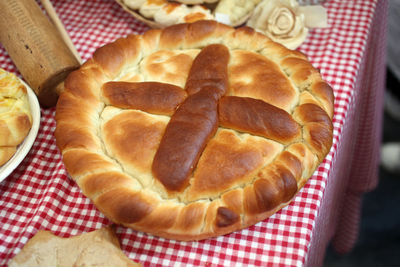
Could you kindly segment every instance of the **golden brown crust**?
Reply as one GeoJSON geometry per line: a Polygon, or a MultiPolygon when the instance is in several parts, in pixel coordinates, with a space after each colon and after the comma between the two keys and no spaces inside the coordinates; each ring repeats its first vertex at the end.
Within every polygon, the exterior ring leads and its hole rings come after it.
{"type": "Polygon", "coordinates": [[[252,98],[231,96],[225,96],[219,102],[219,118],[221,126],[231,128],[240,131],[262,136],[286,144],[296,141],[300,136],[300,126],[291,118],[290,114],[285,111],[265,102],[264,101],[252,98]]]}
{"type": "Polygon", "coordinates": [[[141,193],[128,187],[120,187],[108,191],[103,193],[97,197],[94,201],[95,205],[99,207],[101,211],[108,215],[110,219],[118,223],[127,224],[131,224],[139,221],[145,217],[152,212],[153,206],[152,202],[143,197],[141,193]]]}
{"type": "Polygon", "coordinates": [[[163,115],[172,115],[178,106],[186,97],[186,92],[181,89],[180,87],[170,84],[155,82],[140,82],[136,83],[118,82],[107,82],[102,87],[102,93],[105,99],[105,104],[126,109],[136,109],[151,113],[163,115]]]}
{"type": "Polygon", "coordinates": [[[222,206],[217,209],[217,213],[215,222],[217,227],[224,227],[229,226],[239,221],[241,216],[228,208],[222,206]]]}
{"type": "Polygon", "coordinates": [[[293,116],[299,120],[303,125],[303,135],[309,145],[313,151],[320,159],[322,161],[325,156],[329,151],[332,144],[333,132],[333,127],[332,122],[328,114],[320,107],[314,104],[302,104],[297,107],[294,112],[293,116]]]}
{"type": "Polygon", "coordinates": [[[225,94],[228,87],[228,72],[229,52],[225,45],[213,44],[205,47],[201,51],[193,61],[191,68],[186,81],[185,88],[189,95],[194,94],[208,87],[216,89],[219,95],[219,97],[225,94]]]}
{"type": "Polygon", "coordinates": [[[56,112],[57,128],[55,134],[67,170],[83,191],[108,218],[131,228],[164,237],[182,240],[196,240],[224,234],[246,227],[266,218],[288,204],[313,173],[329,151],[332,142],[333,90],[300,52],[289,50],[247,27],[236,29],[211,21],[200,21],[192,24],[179,24],[160,30],[150,30],[144,34],[120,39],[99,49],[80,69],[72,73],[65,82],[65,89],[59,99],[56,112]]]}
{"type": "Polygon", "coordinates": [[[18,145],[20,145],[28,134],[32,125],[32,117],[29,104],[27,89],[19,79],[15,75],[0,68],[0,166],[7,162],[15,153],[18,145]]]}
{"type": "Polygon", "coordinates": [[[12,146],[13,147],[0,147],[0,166],[2,166],[4,164],[14,155],[16,151],[16,147],[12,146]]]}
{"type": "Polygon", "coordinates": [[[31,120],[30,116],[26,113],[22,112],[14,112],[16,113],[4,116],[0,120],[0,146],[16,146],[20,144],[24,139],[28,133],[31,127],[31,120]]]}
{"type": "Polygon", "coordinates": [[[194,169],[201,154],[209,140],[214,134],[218,126],[218,117],[217,110],[218,92],[212,88],[205,88],[199,92],[189,96],[179,107],[172,117],[166,128],[153,162],[152,169],[154,177],[160,181],[165,186],[167,190],[176,191],[181,191],[187,186],[189,177],[194,169]]]}
{"type": "Polygon", "coordinates": [[[229,57],[229,53],[226,47],[221,45],[209,45],[204,48],[194,60],[187,79],[185,90],[189,95],[172,116],[170,121],[161,140],[159,147],[155,155],[152,167],[153,175],[157,179],[170,191],[181,191],[187,187],[189,177],[197,163],[199,158],[210,138],[214,135],[218,125],[218,120],[217,105],[220,97],[226,92],[228,83],[227,76],[227,65],[229,57]]]}

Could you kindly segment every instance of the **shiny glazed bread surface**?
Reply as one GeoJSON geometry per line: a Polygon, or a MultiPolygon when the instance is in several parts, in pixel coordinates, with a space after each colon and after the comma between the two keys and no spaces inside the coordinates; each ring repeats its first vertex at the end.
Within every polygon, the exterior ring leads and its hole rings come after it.
{"type": "Polygon", "coordinates": [[[57,127],[55,134],[67,170],[83,191],[108,218],[117,223],[158,236],[182,240],[197,240],[224,234],[247,227],[271,215],[289,203],[310,177],[329,151],[332,141],[333,92],[331,88],[301,52],[289,50],[247,27],[235,29],[213,21],[201,21],[191,24],[179,24],[163,29],[151,30],[142,35],[131,35],[100,48],[81,68],[70,74],[65,83],[65,89],[59,99],[56,112],[57,127]]]}

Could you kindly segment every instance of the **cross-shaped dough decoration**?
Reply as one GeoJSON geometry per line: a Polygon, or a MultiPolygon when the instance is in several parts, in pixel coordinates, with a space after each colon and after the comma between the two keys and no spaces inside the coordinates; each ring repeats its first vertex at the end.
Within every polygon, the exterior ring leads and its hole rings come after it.
{"type": "Polygon", "coordinates": [[[171,84],[156,82],[109,82],[103,85],[102,90],[106,100],[106,104],[121,108],[132,108],[155,114],[169,115],[171,117],[154,158],[152,165],[152,173],[169,191],[182,192],[187,186],[191,175],[196,166],[200,156],[209,141],[215,134],[219,126],[265,137],[284,144],[298,140],[301,136],[301,126],[284,110],[258,99],[245,97],[229,96],[228,65],[230,56],[228,48],[221,44],[212,44],[203,48],[192,63],[184,90],[177,86],[171,84]]]}

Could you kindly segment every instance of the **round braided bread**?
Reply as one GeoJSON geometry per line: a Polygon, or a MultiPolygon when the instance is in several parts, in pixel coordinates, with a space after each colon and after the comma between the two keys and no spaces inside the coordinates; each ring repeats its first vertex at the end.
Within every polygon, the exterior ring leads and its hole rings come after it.
{"type": "Polygon", "coordinates": [[[235,29],[213,21],[199,21],[191,24],[180,24],[161,29],[150,30],[142,35],[131,35],[99,48],[81,68],[71,73],[65,82],[65,88],[57,103],[55,136],[67,170],[86,196],[92,200],[98,209],[114,222],[154,235],[181,240],[196,240],[224,234],[250,226],[270,216],[289,203],[310,177],[329,151],[332,141],[333,92],[331,88],[302,53],[290,50],[247,27],[235,29]]]}

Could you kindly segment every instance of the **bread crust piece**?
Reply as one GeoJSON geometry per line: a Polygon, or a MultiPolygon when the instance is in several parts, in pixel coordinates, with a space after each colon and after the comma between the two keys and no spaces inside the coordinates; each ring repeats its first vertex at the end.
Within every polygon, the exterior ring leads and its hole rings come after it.
{"type": "MultiPolygon", "coordinates": [[[[310,177],[329,151],[332,141],[333,94],[331,88],[301,53],[289,50],[247,27],[235,29],[213,21],[201,21],[191,24],[179,24],[160,30],[151,30],[142,35],[132,35],[100,48],[80,69],[70,74],[65,83],[65,89],[60,96],[56,111],[57,126],[55,134],[67,170],[83,191],[107,217],[117,223],[158,236],[181,240],[197,240],[225,234],[247,227],[268,217],[289,203],[310,177]],[[179,104],[173,113],[168,103],[168,112],[142,108],[155,100],[146,90],[160,91],[158,84],[167,84],[160,94],[169,91],[179,99],[171,102],[179,104]],[[155,167],[159,163],[169,165],[166,160],[170,157],[183,159],[195,151],[192,162],[183,169],[178,163],[172,168],[185,173],[183,182],[174,183],[162,168],[155,167]],[[119,99],[117,86],[130,88],[132,79],[138,85],[143,82],[144,88],[136,103],[119,99]],[[220,67],[206,74],[208,82],[194,82],[200,71],[207,71],[208,64],[198,68],[194,62],[209,61],[227,62],[225,78],[220,67]],[[175,124],[175,116],[184,116],[166,148],[161,148],[162,139],[175,124]],[[222,48],[228,51],[228,60],[204,56],[203,50],[217,51],[222,48]],[[217,126],[198,128],[192,134],[198,116],[203,116],[217,126]],[[177,75],[153,75],[152,67],[156,65],[167,72],[174,70],[177,75]],[[153,161],[160,148],[166,156],[153,161]],[[111,97],[103,91],[109,85],[115,97],[111,97]],[[228,85],[226,89],[220,90],[221,78],[228,85]],[[210,101],[200,101],[210,96],[215,106],[209,106],[210,101]],[[195,145],[199,133],[203,138],[200,145],[195,145]],[[188,143],[178,150],[182,138],[188,143]],[[161,179],[155,178],[160,174],[165,176],[161,179]],[[156,87],[148,86],[150,81],[156,87]]],[[[125,92],[125,96],[132,97],[137,93],[125,92]]]]}
{"type": "Polygon", "coordinates": [[[142,265],[131,260],[124,254],[120,247],[118,239],[111,226],[110,226],[86,233],[80,235],[64,238],[56,236],[49,231],[39,230],[25,245],[22,249],[7,265],[11,267],[21,267],[25,266],[29,267],[40,266],[119,266],[134,267],[142,265]]]}

